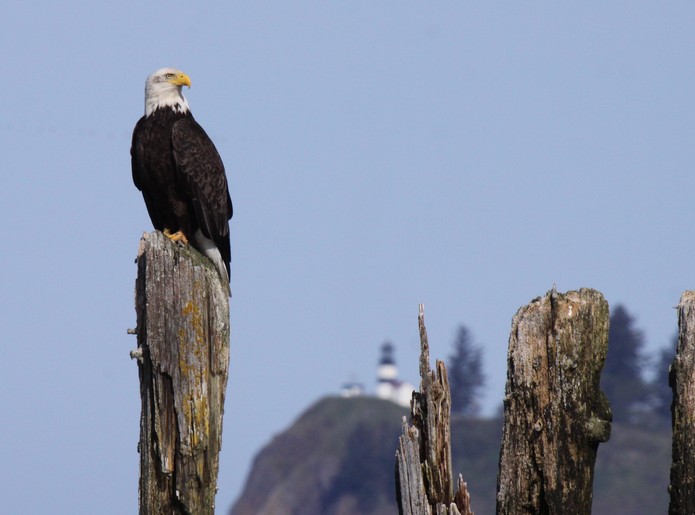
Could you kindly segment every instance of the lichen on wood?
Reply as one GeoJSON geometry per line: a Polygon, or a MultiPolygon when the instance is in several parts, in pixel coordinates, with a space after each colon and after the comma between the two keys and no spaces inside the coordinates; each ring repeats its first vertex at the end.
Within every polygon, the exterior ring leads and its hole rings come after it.
{"type": "Polygon", "coordinates": [[[140,428],[140,476],[139,501],[141,514],[213,514],[214,508],[222,430],[222,419],[229,364],[229,297],[214,266],[192,249],[172,242],[158,231],[143,235],[138,252],[138,275],[136,283],[136,300],[138,349],[135,355],[138,359],[142,408],[140,428]]]}
{"type": "Polygon", "coordinates": [[[504,514],[591,514],[594,465],[599,443],[607,441],[610,435],[611,417],[608,401],[598,386],[607,351],[609,320],[608,304],[599,292],[587,288],[562,294],[553,290],[520,309],[514,317],[509,342],[507,379],[504,403],[504,427],[498,480],[497,513],[504,514]]]}

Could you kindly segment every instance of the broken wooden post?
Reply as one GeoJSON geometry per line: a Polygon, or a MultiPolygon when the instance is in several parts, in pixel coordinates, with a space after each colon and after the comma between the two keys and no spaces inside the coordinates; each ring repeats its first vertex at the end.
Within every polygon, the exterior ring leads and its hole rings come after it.
{"type": "Polygon", "coordinates": [[[672,440],[672,460],[669,491],[670,495],[669,515],[687,515],[695,513],[695,319],[695,291],[687,291],[682,294],[678,307],[679,336],[676,356],[671,366],[669,377],[669,383],[673,391],[672,412],[673,435],[672,440]]]}
{"type": "Polygon", "coordinates": [[[424,320],[424,309],[421,303],[418,318],[421,344],[420,367],[420,392],[413,392],[411,404],[411,426],[403,419],[403,434],[399,439],[399,448],[396,452],[396,492],[400,514],[409,515],[435,514],[440,515],[474,515],[470,509],[470,500],[466,484],[459,474],[456,494],[453,493],[451,470],[450,423],[450,392],[445,364],[439,360],[436,361],[436,373],[429,368],[429,348],[424,320]]]}
{"type": "Polygon", "coordinates": [[[136,282],[137,341],[139,347],[130,355],[138,360],[142,409],[138,450],[140,454],[139,513],[143,515],[176,514],[213,514],[221,443],[223,407],[229,367],[229,306],[228,295],[212,263],[192,249],[172,242],[159,231],[143,235],[138,252],[138,276],[136,282]]]}
{"type": "Polygon", "coordinates": [[[591,514],[594,466],[599,443],[607,441],[610,435],[611,417],[608,401],[599,388],[600,374],[607,354],[609,321],[608,304],[599,292],[587,288],[560,294],[553,290],[520,309],[513,318],[508,353],[508,368],[504,407],[504,425],[498,481],[497,514],[591,514]]]}

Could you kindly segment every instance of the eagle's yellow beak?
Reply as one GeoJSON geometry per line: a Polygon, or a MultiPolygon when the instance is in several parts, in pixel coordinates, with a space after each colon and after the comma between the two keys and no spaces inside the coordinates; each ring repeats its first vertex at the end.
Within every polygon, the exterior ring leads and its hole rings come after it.
{"type": "Polygon", "coordinates": [[[180,72],[182,73],[179,73],[173,78],[169,80],[170,83],[177,86],[182,86],[184,85],[189,87],[189,89],[191,85],[191,81],[189,77],[189,76],[184,73],[180,72]]]}

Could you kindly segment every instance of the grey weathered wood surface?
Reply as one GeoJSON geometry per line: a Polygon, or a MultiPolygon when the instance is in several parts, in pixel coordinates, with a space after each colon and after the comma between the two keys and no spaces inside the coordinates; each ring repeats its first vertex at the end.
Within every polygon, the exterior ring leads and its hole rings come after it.
{"type": "Polygon", "coordinates": [[[669,515],[687,515],[695,513],[695,291],[686,291],[682,294],[678,307],[679,338],[676,355],[670,369],[669,382],[673,392],[672,411],[673,432],[672,449],[672,461],[669,490],[670,496],[669,515]]]}
{"type": "Polygon", "coordinates": [[[399,447],[396,453],[396,485],[399,513],[409,515],[435,514],[440,515],[472,515],[467,485],[459,475],[456,493],[453,492],[451,469],[450,424],[450,392],[446,368],[443,362],[436,360],[436,372],[430,370],[429,347],[424,320],[423,306],[420,304],[418,320],[421,344],[421,352],[419,365],[421,378],[420,392],[414,392],[411,404],[411,426],[403,418],[403,433],[399,440],[399,447]]]}
{"type": "Polygon", "coordinates": [[[140,462],[139,502],[141,514],[213,514],[222,432],[222,419],[229,364],[229,302],[226,288],[222,285],[215,267],[205,258],[191,249],[172,242],[158,231],[144,235],[139,246],[137,262],[136,299],[138,349],[133,353],[138,359],[142,408],[139,446],[140,462]]]}
{"type": "Polygon", "coordinates": [[[600,390],[599,383],[608,345],[609,313],[608,304],[599,292],[588,288],[561,294],[553,290],[520,309],[513,318],[508,353],[508,367],[504,409],[504,426],[498,481],[497,514],[590,514],[595,459],[599,443],[607,441],[610,435],[611,417],[608,401],[600,390]]]}

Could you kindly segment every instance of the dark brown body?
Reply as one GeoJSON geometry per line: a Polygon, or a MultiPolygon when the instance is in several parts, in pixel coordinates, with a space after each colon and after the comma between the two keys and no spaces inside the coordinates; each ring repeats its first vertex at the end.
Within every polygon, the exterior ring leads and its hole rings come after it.
{"type": "Polygon", "coordinates": [[[205,237],[213,241],[220,252],[229,275],[231,257],[228,220],[232,217],[233,210],[223,163],[214,145],[203,129],[194,119],[190,112],[184,113],[167,107],[157,109],[148,117],[143,116],[135,126],[131,150],[133,180],[137,188],[142,191],[148,212],[155,229],[174,233],[180,230],[192,244],[196,247],[195,233],[199,228],[205,237]]]}

